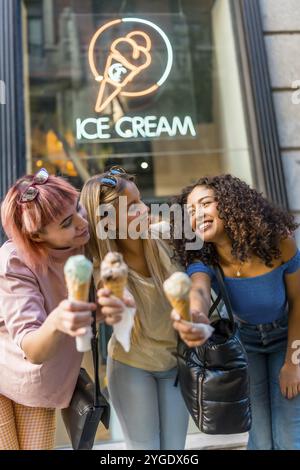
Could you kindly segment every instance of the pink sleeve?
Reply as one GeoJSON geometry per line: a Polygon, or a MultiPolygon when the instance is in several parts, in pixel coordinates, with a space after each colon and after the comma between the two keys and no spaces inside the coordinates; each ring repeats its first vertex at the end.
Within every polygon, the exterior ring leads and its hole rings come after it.
{"type": "Polygon", "coordinates": [[[26,334],[39,328],[45,320],[47,316],[44,306],[44,299],[40,291],[38,283],[36,278],[30,269],[15,255],[11,255],[8,261],[5,271],[0,273],[0,303],[1,315],[4,319],[5,325],[13,341],[20,347],[23,338],[26,334]]]}

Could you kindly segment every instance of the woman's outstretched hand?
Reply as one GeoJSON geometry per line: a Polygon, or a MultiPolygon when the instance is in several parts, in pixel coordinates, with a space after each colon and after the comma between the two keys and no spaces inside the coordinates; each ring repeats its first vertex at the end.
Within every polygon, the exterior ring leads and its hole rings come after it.
{"type": "Polygon", "coordinates": [[[96,309],[96,304],[87,302],[75,301],[63,300],[58,306],[51,314],[54,322],[55,329],[62,332],[74,337],[82,335],[86,333],[87,327],[90,327],[92,320],[91,310],[92,311],[96,309]]]}
{"type": "Polygon", "coordinates": [[[111,325],[118,323],[121,319],[126,307],[134,308],[136,307],[134,299],[130,293],[126,289],[122,300],[112,295],[111,291],[106,288],[102,288],[97,291],[98,302],[101,307],[100,319],[98,316],[98,320],[103,320],[106,324],[111,325]]]}
{"type": "Polygon", "coordinates": [[[194,322],[188,322],[182,319],[174,308],[171,313],[171,318],[173,322],[173,327],[179,334],[182,340],[190,347],[195,347],[203,345],[207,341],[208,337],[203,328],[199,327],[203,324],[209,325],[209,321],[205,314],[196,312],[191,313],[191,318],[194,322]]]}

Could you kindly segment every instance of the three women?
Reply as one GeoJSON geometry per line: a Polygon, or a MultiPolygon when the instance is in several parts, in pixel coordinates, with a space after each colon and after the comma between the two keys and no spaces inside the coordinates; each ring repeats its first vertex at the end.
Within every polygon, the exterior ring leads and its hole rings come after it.
{"type": "MultiPolygon", "coordinates": [[[[0,293],[1,297],[0,326],[1,368],[4,378],[0,386],[0,448],[52,448],[54,436],[54,410],[68,405],[80,367],[81,355],[76,351],[72,337],[83,333],[91,321],[89,311],[97,306],[88,303],[74,304],[65,301],[66,292],[63,280],[63,264],[70,255],[82,252],[85,244],[94,264],[94,276],[97,287],[101,287],[99,266],[107,251],[116,250],[122,253],[129,267],[129,288],[135,299],[137,311],[130,350],[127,354],[113,336],[109,346],[108,376],[110,397],[119,417],[128,448],[143,449],[178,449],[184,447],[188,417],[179,389],[173,386],[176,375],[176,337],[169,318],[169,306],[163,294],[162,283],[170,274],[184,265],[193,281],[191,308],[194,320],[207,322],[211,288],[218,291],[214,270],[216,263],[221,266],[232,305],[249,358],[253,423],[249,441],[249,449],[300,449],[300,367],[293,359],[293,346],[300,335],[300,255],[292,236],[297,226],[290,215],[272,206],[258,193],[243,182],[229,175],[200,179],[196,184],[185,189],[177,200],[183,209],[187,208],[192,229],[204,243],[200,251],[187,251],[185,238],[173,240],[180,264],[175,263],[169,246],[164,241],[143,236],[135,238],[128,232],[121,237],[119,221],[115,227],[115,240],[99,236],[98,225],[101,220],[98,210],[100,204],[109,204],[115,209],[117,221],[123,220],[126,226],[148,213],[133,178],[121,169],[112,169],[104,174],[91,178],[83,188],[81,200],[87,211],[87,216],[78,200],[78,194],[68,183],[45,172],[19,180],[8,193],[2,206],[2,223],[10,239],[0,250],[0,293]],[[120,213],[120,200],[126,197],[126,210],[120,213]]],[[[107,323],[116,323],[125,305],[110,296],[110,292],[100,288],[99,299],[107,323]]],[[[174,327],[190,347],[202,344],[203,340],[192,324],[179,320],[173,311],[174,327]]]]}

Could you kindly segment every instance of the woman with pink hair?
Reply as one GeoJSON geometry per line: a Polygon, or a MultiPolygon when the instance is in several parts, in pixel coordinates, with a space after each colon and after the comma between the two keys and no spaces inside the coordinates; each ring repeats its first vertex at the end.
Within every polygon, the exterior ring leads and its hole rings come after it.
{"type": "MultiPolygon", "coordinates": [[[[68,302],[63,272],[64,264],[69,256],[82,253],[85,245],[89,239],[89,230],[85,212],[79,202],[77,190],[62,178],[49,175],[45,169],[41,169],[35,176],[29,175],[18,180],[9,190],[2,204],[1,211],[2,224],[9,240],[0,248],[0,367],[1,371],[0,392],[0,449],[12,450],[21,449],[50,449],[54,448],[55,426],[55,409],[68,407],[76,383],[83,355],[76,350],[74,337],[85,333],[86,329],[91,323],[91,311],[96,309],[96,304],[85,302],[68,302]]],[[[123,307],[122,302],[111,299],[109,323],[119,320],[123,307]]]]}

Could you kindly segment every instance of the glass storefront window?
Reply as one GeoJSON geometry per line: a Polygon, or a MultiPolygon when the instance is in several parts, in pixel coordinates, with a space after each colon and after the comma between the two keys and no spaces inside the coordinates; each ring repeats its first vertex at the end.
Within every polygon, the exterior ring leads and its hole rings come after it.
{"type": "Polygon", "coordinates": [[[28,172],[32,172],[43,166],[53,173],[64,175],[77,187],[81,188],[85,180],[114,164],[120,165],[136,175],[144,200],[149,202],[159,200],[164,201],[201,176],[229,172],[252,183],[251,166],[240,79],[229,0],[100,0],[24,0],[25,10],[24,19],[27,44],[24,49],[26,105],[28,152],[28,172]]]}
{"type": "Polygon", "coordinates": [[[198,0],[182,1],[108,1],[26,0],[28,46],[25,59],[28,63],[28,118],[31,138],[28,171],[44,166],[52,172],[65,175],[79,188],[90,175],[101,172],[111,164],[120,164],[137,175],[145,199],[166,198],[204,174],[230,172],[251,181],[249,158],[237,63],[228,1],[198,0]],[[132,43],[140,48],[140,58],[128,63],[136,68],[123,71],[119,56],[130,59],[132,43]],[[120,81],[97,81],[94,74],[107,75],[110,64],[110,74],[120,81]],[[157,83],[169,66],[169,71],[162,84],[150,93],[142,94],[157,83]],[[132,17],[146,22],[122,22],[108,26],[112,21],[132,17]],[[93,49],[90,43],[102,26],[106,28],[96,39],[93,49]],[[139,31],[145,35],[133,36],[129,43],[127,36],[131,31],[139,31]],[[114,59],[111,46],[119,39],[115,49],[120,55],[114,59]],[[122,84],[131,72],[134,76],[122,89],[122,84]],[[150,50],[144,52],[147,38],[151,43],[150,50]],[[151,64],[142,69],[147,54],[151,64]],[[103,89],[102,104],[98,99],[103,89]],[[93,56],[89,62],[89,50],[93,56]],[[98,111],[94,110],[98,100],[98,111]],[[94,63],[94,73],[90,62],[94,63]]]}

